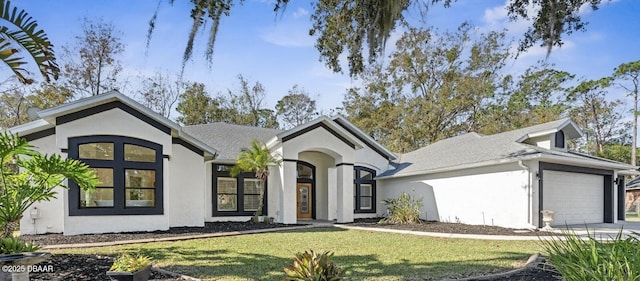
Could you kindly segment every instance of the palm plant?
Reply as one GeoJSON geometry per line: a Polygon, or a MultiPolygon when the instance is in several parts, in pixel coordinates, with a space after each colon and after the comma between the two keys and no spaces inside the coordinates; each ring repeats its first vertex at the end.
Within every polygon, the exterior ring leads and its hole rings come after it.
{"type": "Polygon", "coordinates": [[[43,155],[38,152],[24,139],[12,133],[6,132],[0,134],[0,237],[11,237],[23,214],[36,202],[48,201],[56,197],[55,187],[66,187],[64,183],[65,179],[73,180],[80,188],[87,190],[92,188],[99,183],[94,171],[85,164],[77,160],[65,159],[58,155],[43,155]]]}
{"type": "Polygon", "coordinates": [[[30,73],[24,66],[29,60],[24,54],[31,58],[36,64],[45,81],[49,82],[52,78],[57,80],[60,70],[56,62],[52,44],[43,30],[38,28],[37,22],[24,11],[11,6],[11,1],[0,0],[0,20],[4,22],[0,26],[0,58],[13,72],[21,83],[28,84],[33,83],[33,79],[29,78],[30,73]]]}
{"type": "Polygon", "coordinates": [[[255,223],[259,221],[259,217],[262,213],[264,197],[264,182],[266,181],[269,174],[269,166],[280,166],[281,160],[273,156],[265,144],[253,139],[250,145],[250,148],[243,148],[237,159],[236,164],[230,171],[231,175],[234,177],[243,172],[254,172],[257,179],[258,179],[259,199],[259,205],[252,219],[255,223]]]}

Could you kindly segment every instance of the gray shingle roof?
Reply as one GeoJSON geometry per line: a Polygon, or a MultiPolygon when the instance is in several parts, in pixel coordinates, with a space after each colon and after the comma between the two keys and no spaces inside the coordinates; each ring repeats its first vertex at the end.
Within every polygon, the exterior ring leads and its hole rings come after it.
{"type": "Polygon", "coordinates": [[[565,118],[560,120],[520,129],[492,135],[485,136],[474,133],[469,133],[437,142],[409,153],[404,154],[393,164],[396,168],[382,173],[377,177],[402,176],[430,173],[447,169],[455,169],[490,162],[498,163],[540,153],[548,155],[559,156],[582,160],[595,160],[612,163],[617,162],[594,157],[573,152],[567,152],[552,150],[518,142],[518,140],[528,135],[552,130],[568,124],[569,119],[565,118]]]}
{"type": "Polygon", "coordinates": [[[217,149],[219,154],[216,160],[222,162],[231,161],[235,161],[242,148],[249,147],[251,141],[255,139],[261,142],[266,142],[277,135],[281,130],[230,124],[218,122],[209,124],[187,126],[183,127],[184,131],[201,141],[217,149]]]}

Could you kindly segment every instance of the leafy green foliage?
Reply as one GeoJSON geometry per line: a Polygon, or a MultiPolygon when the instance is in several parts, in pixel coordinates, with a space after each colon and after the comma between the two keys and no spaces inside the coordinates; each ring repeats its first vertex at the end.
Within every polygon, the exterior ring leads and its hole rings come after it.
{"type": "Polygon", "coordinates": [[[542,245],[549,254],[552,264],[562,275],[564,280],[571,281],[594,280],[608,281],[611,280],[621,281],[632,280],[640,280],[640,234],[634,233],[623,239],[622,229],[612,241],[604,241],[596,239],[593,235],[589,235],[588,239],[584,240],[573,232],[563,231],[563,239],[558,239],[542,241],[542,245]]]}
{"type": "Polygon", "coordinates": [[[388,66],[375,65],[367,69],[363,79],[363,87],[358,89],[350,89],[345,98],[343,105],[350,121],[390,149],[401,153],[411,151],[445,138],[465,132],[477,130],[482,125],[477,123],[477,119],[483,112],[483,107],[492,97],[501,80],[500,72],[509,53],[504,40],[504,33],[493,32],[479,35],[479,40],[472,40],[474,34],[470,25],[463,23],[456,32],[440,32],[436,30],[411,28],[396,42],[397,50],[391,54],[388,66]]]}
{"type": "Polygon", "coordinates": [[[604,146],[617,136],[619,132],[623,117],[620,112],[620,107],[624,105],[621,100],[611,100],[607,98],[607,88],[611,86],[612,78],[601,78],[603,79],[583,81],[569,92],[568,100],[572,102],[571,117],[584,130],[586,143],[595,142],[595,150],[587,151],[593,153],[602,153],[604,150],[604,146]]]}
{"type": "Polygon", "coordinates": [[[566,94],[569,89],[567,84],[573,81],[575,76],[567,72],[556,70],[545,64],[541,64],[528,68],[516,81],[512,81],[509,75],[502,86],[503,92],[498,92],[494,100],[489,103],[487,112],[481,115],[478,121],[481,125],[478,132],[482,134],[493,134],[526,127],[557,120],[566,115],[570,107],[566,99],[566,94]]]}
{"type": "Polygon", "coordinates": [[[342,280],[344,274],[341,268],[336,265],[332,262],[330,260],[333,255],[332,252],[327,251],[320,253],[310,250],[303,253],[297,253],[292,265],[284,269],[286,276],[283,280],[300,281],[335,281],[342,280]]]}
{"type": "Polygon", "coordinates": [[[508,0],[507,11],[511,20],[517,20],[521,19],[533,21],[533,23],[524,34],[524,38],[520,41],[519,51],[522,52],[528,49],[538,42],[547,47],[547,55],[551,52],[552,48],[556,46],[559,47],[563,45],[562,37],[565,33],[568,35],[575,31],[581,31],[585,30],[586,23],[582,21],[580,14],[583,6],[588,5],[595,11],[603,0],[571,0],[549,1],[527,0],[508,0]],[[532,10],[536,10],[535,15],[530,14],[532,10]]]}
{"type": "Polygon", "coordinates": [[[56,196],[55,187],[67,188],[64,184],[65,179],[74,180],[82,190],[88,190],[96,186],[99,182],[94,172],[85,164],[75,159],[64,159],[58,155],[40,155],[26,140],[8,132],[0,133],[0,227],[2,227],[2,237],[11,237],[13,229],[24,213],[33,203],[52,200],[56,196]]]}
{"type": "Polygon", "coordinates": [[[135,272],[151,264],[152,258],[141,254],[137,254],[133,255],[133,254],[126,253],[117,257],[114,261],[112,265],[109,270],[119,272],[135,272]]]}
{"type": "Polygon", "coordinates": [[[260,194],[259,197],[259,205],[253,217],[253,222],[259,222],[259,216],[263,213],[264,190],[264,184],[268,177],[269,173],[269,166],[280,166],[282,161],[282,160],[272,154],[268,147],[264,143],[254,140],[250,143],[250,148],[244,148],[238,156],[235,166],[231,169],[230,173],[234,177],[243,172],[254,172],[258,181],[260,194]]]}
{"type": "Polygon", "coordinates": [[[30,72],[22,66],[29,62],[22,55],[26,53],[37,66],[44,79],[48,82],[52,79],[57,79],[60,71],[55,58],[53,45],[49,40],[44,30],[38,28],[37,22],[25,11],[12,6],[10,1],[6,0],[0,0],[0,19],[4,22],[0,27],[0,58],[13,72],[21,83],[30,84],[35,80],[28,78],[30,72]]]}
{"type": "Polygon", "coordinates": [[[382,201],[387,207],[388,213],[387,217],[381,220],[380,223],[409,224],[417,223],[421,223],[420,214],[420,209],[423,205],[422,203],[423,199],[422,197],[416,198],[412,195],[402,192],[398,198],[390,198],[382,201]]]}
{"type": "Polygon", "coordinates": [[[0,254],[4,255],[5,254],[13,254],[27,252],[33,252],[38,251],[41,247],[32,243],[26,242],[17,237],[8,237],[0,239],[0,254]]]}
{"type": "Polygon", "coordinates": [[[211,97],[205,90],[203,84],[199,83],[194,83],[186,89],[184,93],[180,95],[177,108],[176,110],[182,115],[177,118],[178,122],[187,125],[204,124],[216,122],[225,122],[231,124],[245,125],[257,127],[270,128],[278,128],[278,123],[274,111],[270,109],[264,108],[265,89],[261,83],[257,82],[252,86],[242,75],[238,75],[238,81],[241,87],[236,91],[228,90],[227,95],[211,97]]]}
{"type": "MultiPolygon", "coordinates": [[[[347,54],[349,73],[353,78],[366,71],[366,62],[373,65],[383,53],[386,42],[398,24],[409,26],[403,15],[410,7],[417,7],[425,23],[430,5],[439,3],[448,8],[455,0],[403,0],[387,1],[365,0],[319,0],[314,3],[315,9],[311,16],[312,26],[308,33],[316,38],[316,47],[320,54],[320,59],[327,67],[335,72],[342,72],[340,57],[343,53],[347,54]],[[368,52],[368,60],[363,53],[365,47],[368,52]]],[[[595,11],[603,0],[571,0],[551,1],[529,0],[509,0],[506,6],[507,14],[511,20],[524,20],[532,23],[520,43],[519,51],[524,51],[538,43],[546,47],[549,54],[553,47],[563,45],[562,36],[577,31],[584,31],[586,23],[582,21],[580,10],[584,5],[589,5],[595,11]]],[[[213,58],[213,50],[221,19],[225,16],[229,16],[232,8],[238,4],[242,5],[244,0],[191,0],[192,8],[190,15],[193,21],[189,32],[183,57],[182,71],[192,55],[193,47],[198,32],[210,19],[211,23],[205,53],[206,60],[211,65],[213,58]]],[[[150,20],[147,36],[147,48],[157,21],[160,4],[150,20]]],[[[284,11],[290,0],[276,0],[273,9],[276,13],[284,11]]],[[[172,5],[175,0],[167,0],[172,5]]]]}
{"type": "Polygon", "coordinates": [[[284,128],[292,128],[310,121],[319,114],[316,111],[316,101],[312,99],[304,89],[298,87],[298,85],[294,85],[287,95],[285,96],[277,102],[276,107],[277,114],[282,121],[284,128]]]}
{"type": "Polygon", "coordinates": [[[619,81],[619,85],[627,91],[629,96],[633,97],[633,107],[632,111],[633,119],[633,124],[631,136],[632,136],[631,153],[631,160],[630,164],[635,166],[637,162],[637,144],[638,122],[638,116],[639,112],[638,105],[640,98],[640,60],[632,62],[624,63],[614,69],[613,78],[619,81]]]}

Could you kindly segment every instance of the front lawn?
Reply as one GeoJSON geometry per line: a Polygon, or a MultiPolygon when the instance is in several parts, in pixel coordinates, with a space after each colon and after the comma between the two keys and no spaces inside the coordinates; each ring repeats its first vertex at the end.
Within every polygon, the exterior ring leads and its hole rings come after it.
{"type": "Polygon", "coordinates": [[[350,280],[411,280],[440,279],[446,277],[458,277],[484,272],[505,271],[522,265],[531,254],[542,250],[538,241],[499,241],[437,238],[422,236],[329,228],[321,228],[196,240],[132,245],[57,251],[67,253],[115,254],[125,252],[141,252],[154,258],[156,265],[165,269],[208,280],[279,280],[283,277],[282,268],[290,264],[296,252],[312,249],[317,251],[328,250],[336,252],[333,261],[344,268],[350,280]]]}
{"type": "Polygon", "coordinates": [[[627,212],[626,215],[625,219],[628,221],[640,221],[640,217],[637,212],[627,212]]]}

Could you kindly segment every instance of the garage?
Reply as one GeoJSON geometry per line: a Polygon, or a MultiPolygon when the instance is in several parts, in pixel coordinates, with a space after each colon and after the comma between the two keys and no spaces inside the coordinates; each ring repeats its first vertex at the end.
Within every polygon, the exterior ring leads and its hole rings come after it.
{"type": "Polygon", "coordinates": [[[543,194],[542,209],[556,211],[553,225],[577,224],[592,223],[600,223],[604,222],[604,183],[605,177],[601,175],[549,170],[543,170],[543,194]]]}

